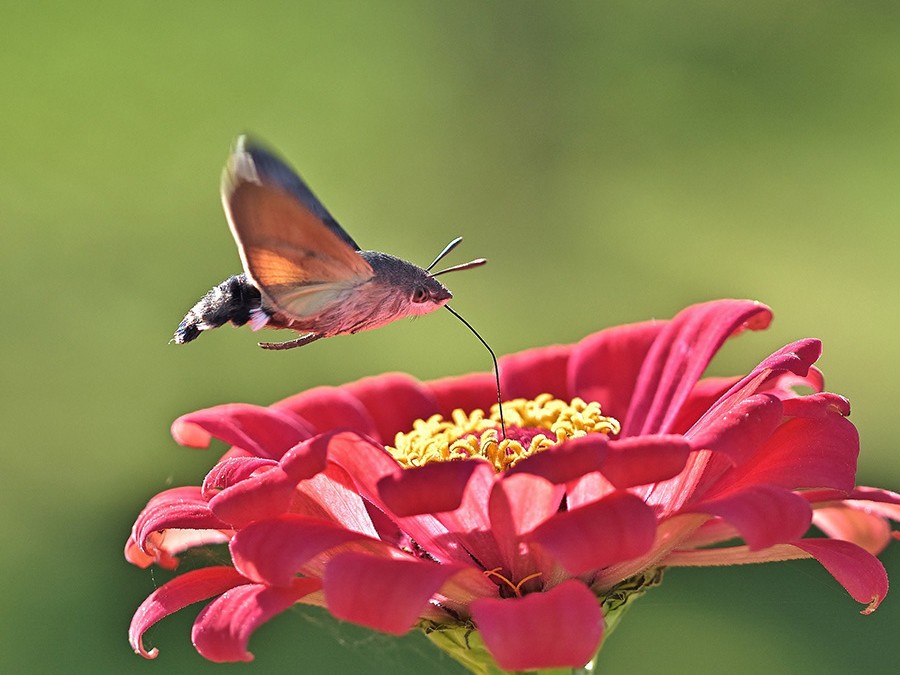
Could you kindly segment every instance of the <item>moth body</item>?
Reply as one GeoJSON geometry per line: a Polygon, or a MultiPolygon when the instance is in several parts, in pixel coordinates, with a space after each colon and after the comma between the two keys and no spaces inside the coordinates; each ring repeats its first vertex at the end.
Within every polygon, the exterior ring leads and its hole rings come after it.
{"type": "Polygon", "coordinates": [[[266,348],[283,349],[306,344],[317,339],[377,328],[402,317],[423,315],[444,306],[453,296],[434,276],[483,264],[483,259],[431,274],[430,268],[461,241],[453,241],[427,270],[400,258],[382,252],[361,250],[319,201],[299,176],[277,156],[243,136],[238,142],[226,166],[222,182],[222,201],[245,273],[233,276],[208,291],[183,318],[172,340],[180,344],[194,340],[202,332],[230,322],[238,327],[249,323],[252,328],[292,329],[302,335],[296,340],[279,344],[261,343],[266,348]]]}

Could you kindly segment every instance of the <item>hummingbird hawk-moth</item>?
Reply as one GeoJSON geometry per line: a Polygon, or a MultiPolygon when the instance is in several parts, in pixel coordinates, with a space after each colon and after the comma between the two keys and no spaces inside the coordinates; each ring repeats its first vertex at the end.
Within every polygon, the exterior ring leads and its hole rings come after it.
{"type": "Polygon", "coordinates": [[[436,277],[447,272],[475,267],[487,261],[481,258],[432,273],[433,266],[460,243],[460,237],[450,243],[427,269],[380,251],[361,250],[293,169],[263,146],[244,136],[239,138],[223,172],[221,195],[225,213],[239,252],[244,271],[220,283],[205,294],[183,318],[172,339],[178,345],[194,340],[204,331],[229,323],[239,326],[249,324],[254,331],[262,328],[291,329],[301,334],[297,339],[278,343],[259,343],[264,349],[286,349],[305,345],[322,338],[378,328],[399,318],[426,314],[446,305],[453,295],[436,277]]]}

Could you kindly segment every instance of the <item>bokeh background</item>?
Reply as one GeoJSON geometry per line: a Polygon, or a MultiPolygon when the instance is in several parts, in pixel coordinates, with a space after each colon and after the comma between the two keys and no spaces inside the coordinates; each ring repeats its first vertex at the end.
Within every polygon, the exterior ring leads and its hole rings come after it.
{"type": "MultiPolygon", "coordinates": [[[[289,2],[2,3],[0,51],[0,263],[3,466],[0,482],[0,670],[7,672],[173,673],[178,672],[461,672],[416,634],[399,641],[348,626],[312,609],[292,610],[262,628],[250,643],[257,660],[248,666],[208,665],[188,644],[194,607],[158,625],[147,638],[162,650],[156,662],[143,662],[126,644],[132,610],[166,576],[126,565],[120,551],[133,519],[151,495],[170,486],[197,483],[222,448],[207,452],[178,448],[167,429],[178,414],[226,401],[268,403],[308,387],[400,369],[423,379],[489,368],[483,347],[446,312],[286,353],[263,353],[250,331],[225,328],[183,348],[166,344],[181,316],[208,288],[240,268],[218,199],[219,172],[235,135],[251,130],[290,158],[359,243],[426,264],[453,235],[467,238],[452,262],[485,255],[490,266],[448,278],[460,310],[501,353],[577,339],[604,326],[672,315],[689,303],[720,297],[753,297],[773,306],[777,318],[770,330],[733,341],[713,367],[717,373],[745,372],[772,350],[798,337],[821,336],[828,386],[851,399],[863,442],[859,482],[900,489],[897,421],[900,177],[900,5],[889,1],[825,2],[289,2]]],[[[603,672],[892,673],[900,656],[900,592],[868,618],[819,565],[804,561],[758,567],[669,571],[665,584],[642,599],[604,648],[603,672]]],[[[881,557],[895,581],[900,579],[900,544],[881,557]]]]}

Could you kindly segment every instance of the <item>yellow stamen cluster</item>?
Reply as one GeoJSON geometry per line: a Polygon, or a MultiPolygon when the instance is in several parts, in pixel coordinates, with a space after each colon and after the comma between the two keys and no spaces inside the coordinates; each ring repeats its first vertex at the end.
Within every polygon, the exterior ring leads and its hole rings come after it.
{"type": "Polygon", "coordinates": [[[602,415],[600,405],[595,402],[587,403],[578,397],[567,403],[548,394],[542,394],[533,400],[517,399],[503,403],[504,420],[511,437],[526,435],[530,440],[527,447],[513,438],[502,439],[498,405],[493,406],[488,418],[480,408],[467,413],[460,409],[454,410],[450,420],[444,420],[442,415],[435,415],[426,420],[415,420],[412,431],[396,434],[395,447],[386,448],[404,467],[420,466],[430,462],[482,457],[490,461],[498,472],[509,468],[522,459],[569,439],[593,433],[618,434],[621,427],[616,419],[602,415]],[[545,431],[531,436],[537,428],[545,431]]]}

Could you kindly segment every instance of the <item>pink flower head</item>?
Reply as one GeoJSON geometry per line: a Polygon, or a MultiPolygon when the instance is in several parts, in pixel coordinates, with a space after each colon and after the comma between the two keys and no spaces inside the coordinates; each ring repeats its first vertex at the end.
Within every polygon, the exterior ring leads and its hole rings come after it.
{"type": "Polygon", "coordinates": [[[255,628],[298,601],[323,606],[338,618],[398,636],[419,625],[434,642],[468,666],[493,660],[504,671],[581,666],[589,663],[629,602],[660,581],[664,567],[735,564],[813,557],[870,613],[888,592],[886,571],[874,556],[891,541],[890,519],[900,519],[900,495],[855,485],[858,439],[845,398],[824,391],[821,373],[813,367],[821,343],[811,338],[786,345],[741,378],[702,378],[707,365],[726,339],[747,329],[766,329],[772,315],[767,307],[750,301],[719,301],[689,307],[672,319],[608,328],[573,345],[538,348],[500,359],[507,438],[498,427],[493,376],[482,373],[424,383],[398,373],[307,391],[268,407],[225,405],[187,414],[173,423],[173,436],[185,446],[206,447],[213,436],[233,446],[210,471],[202,486],[168,490],[153,498],[136,521],[125,556],[136,565],[175,567],[183,550],[227,541],[231,563],[184,573],[155,591],[135,613],[129,636],[135,651],[152,658],[141,642],[144,632],[159,619],[191,603],[213,598],[194,623],[193,643],[202,656],[215,661],[250,660],[247,643],[255,628]],[[814,523],[827,537],[804,537],[814,523]]]}

